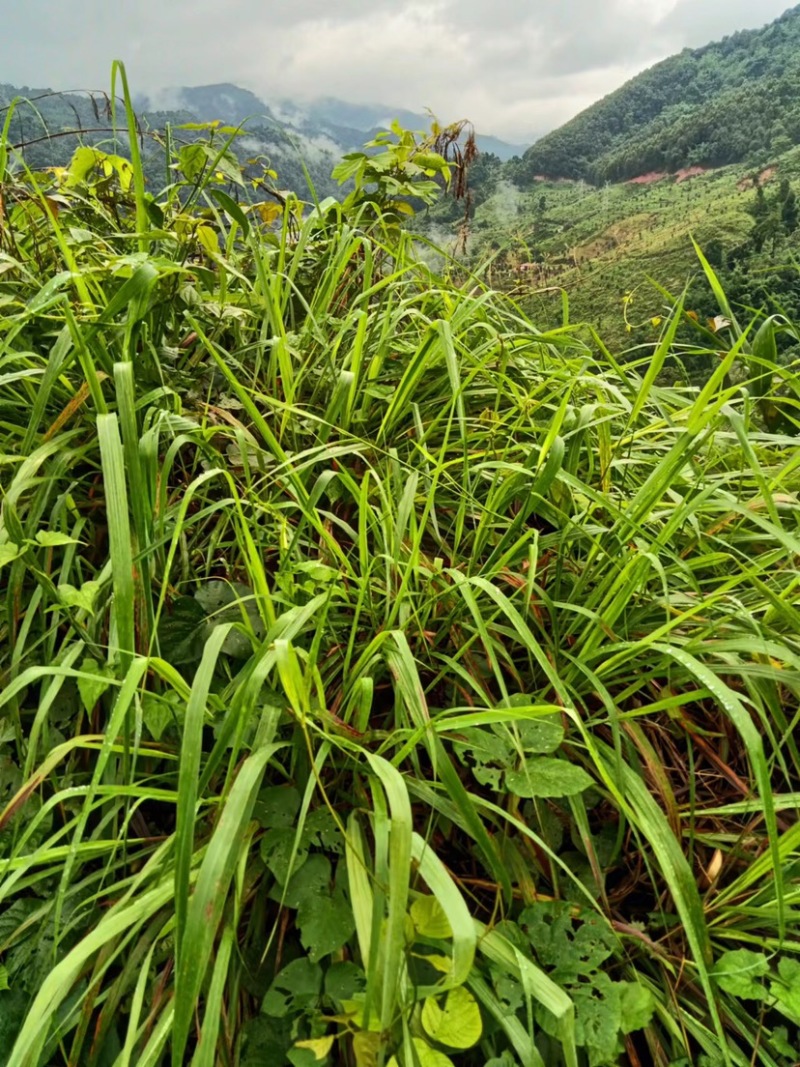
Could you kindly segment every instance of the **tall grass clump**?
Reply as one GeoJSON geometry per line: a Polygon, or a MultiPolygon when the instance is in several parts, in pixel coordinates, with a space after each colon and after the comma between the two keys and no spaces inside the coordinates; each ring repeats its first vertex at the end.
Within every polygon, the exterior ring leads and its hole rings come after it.
{"type": "Polygon", "coordinates": [[[65,172],[38,174],[0,145],[0,1031],[6,1067],[349,1065],[356,1067],[601,1067],[613,1064],[790,1065],[800,1041],[799,619],[798,449],[795,436],[767,432],[764,412],[778,406],[792,429],[798,378],[777,360],[777,345],[796,328],[781,318],[737,326],[702,392],[658,384],[684,315],[679,301],[648,360],[622,362],[579,326],[543,333],[509,300],[479,282],[433,275],[399,220],[452,176],[439,144],[398,135],[344,161],[337,176],[355,182],[343,203],[264,197],[233,165],[227,132],[182,147],[177,130],[165,137],[168,184],[158,193],[144,183],[126,85],[117,146],[79,149],[65,172]]]}

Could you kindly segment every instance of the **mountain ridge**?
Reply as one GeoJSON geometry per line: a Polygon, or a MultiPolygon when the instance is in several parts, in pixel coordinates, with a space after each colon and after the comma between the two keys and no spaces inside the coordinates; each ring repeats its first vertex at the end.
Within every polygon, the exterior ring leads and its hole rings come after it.
{"type": "MultiPolygon", "coordinates": [[[[306,136],[328,135],[344,153],[360,147],[364,141],[397,120],[405,129],[426,130],[430,128],[431,116],[399,107],[391,107],[381,103],[356,104],[330,96],[319,97],[303,103],[284,98],[268,101],[232,83],[223,83],[160,89],[150,94],[140,94],[136,99],[137,106],[143,111],[156,110],[187,109],[204,120],[219,118],[232,123],[263,117],[306,136]],[[165,102],[171,103],[169,109],[162,106],[165,102]]],[[[504,161],[523,154],[527,146],[508,142],[488,134],[477,133],[475,138],[480,150],[494,154],[504,161]]]]}
{"type": "Polygon", "coordinates": [[[718,166],[746,162],[756,165],[800,142],[800,5],[759,29],[740,31],[696,49],[688,48],[652,66],[536,142],[524,155],[521,176],[527,182],[540,174],[550,178],[570,178],[600,184],[606,181],[625,181],[651,171],[674,172],[688,166],[718,166]]]}

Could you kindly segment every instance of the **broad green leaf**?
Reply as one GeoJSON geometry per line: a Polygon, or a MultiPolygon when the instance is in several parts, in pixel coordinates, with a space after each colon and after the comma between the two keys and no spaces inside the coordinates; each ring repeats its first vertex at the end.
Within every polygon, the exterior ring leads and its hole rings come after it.
{"type": "Polygon", "coordinates": [[[439,1003],[440,998],[430,997],[425,1000],[422,1010],[422,1024],[427,1034],[436,1041],[451,1048],[466,1049],[476,1044],[480,1038],[483,1030],[480,1009],[473,995],[465,987],[457,987],[446,994],[443,1005],[439,1003]]]}
{"type": "Polygon", "coordinates": [[[281,970],[272,983],[262,1003],[261,1010],[267,1015],[281,1018],[290,1015],[295,1015],[314,1004],[321,994],[323,973],[320,967],[310,962],[307,958],[302,957],[293,961],[281,970]]]}
{"type": "Polygon", "coordinates": [[[91,580],[84,583],[79,589],[67,583],[63,583],[58,586],[58,592],[60,600],[65,607],[83,610],[90,615],[94,614],[95,606],[100,589],[100,583],[91,580]]]}
{"type": "Polygon", "coordinates": [[[160,741],[166,728],[181,723],[185,707],[178,694],[172,691],[168,691],[162,695],[153,693],[144,693],[141,704],[143,723],[153,740],[160,741]]]}
{"type": "Polygon", "coordinates": [[[778,977],[770,981],[770,993],[775,999],[780,1010],[797,1025],[800,1025],[800,961],[788,956],[782,956],[778,962],[778,977]]]}
{"type": "Polygon", "coordinates": [[[350,938],[354,932],[355,926],[351,907],[343,896],[329,893],[308,895],[302,902],[298,910],[297,921],[300,931],[302,945],[308,952],[309,959],[313,962],[317,962],[324,957],[338,951],[350,938]]]}
{"type": "Polygon", "coordinates": [[[11,542],[0,544],[0,568],[14,561],[24,554],[26,548],[11,542]]]}
{"type": "Polygon", "coordinates": [[[562,723],[555,717],[519,721],[516,725],[523,749],[527,752],[541,754],[548,754],[557,751],[564,739],[565,733],[562,723]]]}
{"type": "Polygon", "coordinates": [[[617,983],[620,988],[621,1006],[621,1029],[624,1034],[628,1034],[646,1027],[650,1024],[656,1009],[656,1000],[650,989],[638,982],[629,982],[617,983]]]}
{"type": "Polygon", "coordinates": [[[423,937],[435,939],[448,939],[452,937],[452,931],[445,912],[436,897],[431,895],[425,895],[414,900],[410,908],[410,913],[416,932],[423,937]]]}
{"type": "Polygon", "coordinates": [[[738,949],[724,953],[717,961],[713,974],[721,988],[732,995],[747,999],[763,1000],[766,995],[766,989],[762,979],[769,973],[769,965],[766,956],[762,953],[746,949],[738,949]]]}
{"type": "Polygon", "coordinates": [[[113,671],[90,658],[85,658],[80,665],[81,676],[77,679],[78,689],[85,710],[89,713],[93,711],[99,699],[108,689],[114,677],[113,671]]]}
{"type": "Polygon", "coordinates": [[[593,785],[593,780],[582,767],[564,760],[542,756],[527,758],[519,770],[510,770],[506,772],[505,783],[509,791],[520,797],[528,797],[558,798],[577,795],[593,785]]]}
{"type": "Polygon", "coordinates": [[[35,540],[40,546],[47,547],[59,547],[79,543],[77,539],[65,534],[55,531],[38,531],[35,540]]]}

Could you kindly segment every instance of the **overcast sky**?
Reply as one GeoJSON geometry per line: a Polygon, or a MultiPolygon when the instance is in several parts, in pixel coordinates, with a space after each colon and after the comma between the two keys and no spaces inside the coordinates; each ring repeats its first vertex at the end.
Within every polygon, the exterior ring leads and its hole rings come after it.
{"type": "Polygon", "coordinates": [[[65,89],[107,87],[112,58],[124,59],[134,91],[231,81],[269,98],[335,95],[357,103],[381,103],[418,110],[430,107],[444,122],[467,116],[484,132],[523,142],[558,125],[647,66],[687,45],[698,46],[741,29],[762,26],[790,6],[787,0],[287,0],[5,0],[0,0],[0,82],[65,89]]]}

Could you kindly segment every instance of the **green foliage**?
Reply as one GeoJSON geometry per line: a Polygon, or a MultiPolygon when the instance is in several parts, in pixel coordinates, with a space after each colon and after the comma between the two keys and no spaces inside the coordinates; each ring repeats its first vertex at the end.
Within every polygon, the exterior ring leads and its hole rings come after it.
{"type": "MultiPolygon", "coordinates": [[[[797,370],[778,348],[793,326],[769,318],[751,328],[728,319],[726,344],[697,321],[694,343],[711,368],[702,387],[665,385],[660,375],[692,321],[679,301],[664,317],[662,338],[640,360],[619,360],[585,327],[540,328],[513,299],[480,283],[436,276],[394,204],[430,196],[447,158],[398,130],[379,153],[346,160],[355,190],[340,203],[271,195],[236,167],[231,131],[212,124],[192,149],[167,143],[162,190],[144,185],[144,159],[77,154],[62,173],[27,169],[5,142],[0,290],[0,987],[0,1030],[8,1066],[355,1064],[359,1067],[596,1067],[638,1061],[782,1065],[798,1038],[796,706],[800,695],[796,438],[764,424],[765,410],[797,404],[797,370]]],[[[724,313],[732,309],[706,258],[700,266],[724,313]]],[[[558,192],[547,191],[547,221],[559,219],[558,192]]]]}
{"type": "Polygon", "coordinates": [[[795,7],[763,29],[738,33],[702,48],[684,51],[646,70],[557,130],[540,139],[525,154],[516,180],[527,183],[536,175],[602,182],[627,180],[651,172],[672,172],[695,165],[718,166],[747,161],[761,166],[800,142],[800,111],[797,104],[800,79],[800,11],[795,7]]]}

